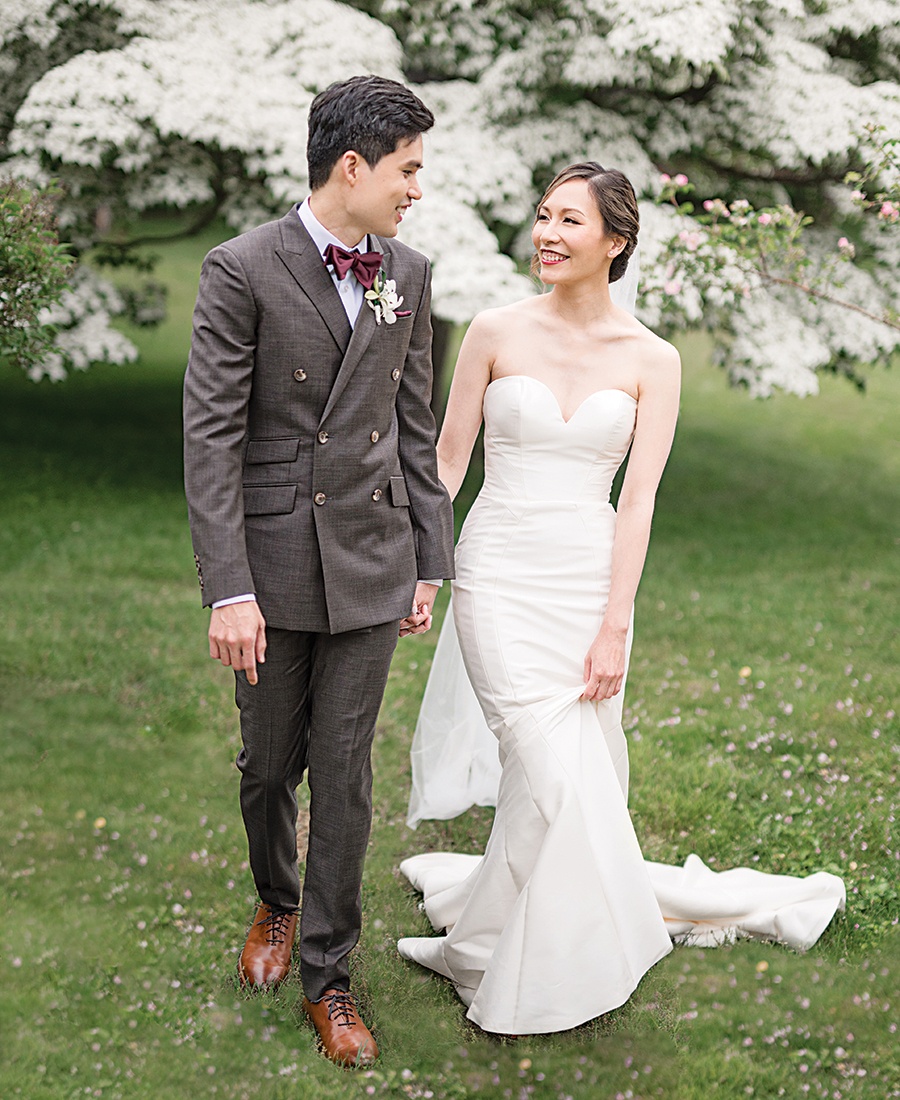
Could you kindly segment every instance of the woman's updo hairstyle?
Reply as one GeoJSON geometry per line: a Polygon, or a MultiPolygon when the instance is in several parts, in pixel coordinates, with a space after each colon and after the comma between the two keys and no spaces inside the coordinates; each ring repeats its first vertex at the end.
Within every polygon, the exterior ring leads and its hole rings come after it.
{"type": "MultiPolygon", "coordinates": [[[[631,256],[636,246],[640,225],[638,204],[633,187],[625,174],[616,169],[604,169],[599,163],[590,161],[570,165],[559,172],[546,189],[538,208],[545,203],[553,191],[562,184],[574,179],[586,180],[591,195],[603,220],[607,235],[622,237],[626,243],[622,251],[612,260],[608,281],[612,283],[624,277],[631,256]]],[[[539,270],[539,262],[534,267],[539,270]]]]}

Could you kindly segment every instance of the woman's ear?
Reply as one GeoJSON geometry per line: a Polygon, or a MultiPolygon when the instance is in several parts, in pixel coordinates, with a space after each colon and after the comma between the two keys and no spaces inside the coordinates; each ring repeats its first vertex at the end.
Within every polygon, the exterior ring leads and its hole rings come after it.
{"type": "Polygon", "coordinates": [[[612,243],[608,251],[608,256],[611,260],[621,253],[625,249],[627,241],[624,237],[617,236],[612,239],[612,243]]]}

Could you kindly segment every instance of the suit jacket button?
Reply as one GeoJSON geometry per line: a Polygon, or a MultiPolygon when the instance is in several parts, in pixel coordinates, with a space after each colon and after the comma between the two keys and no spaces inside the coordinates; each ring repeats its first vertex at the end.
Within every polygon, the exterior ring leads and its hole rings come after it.
{"type": "Polygon", "coordinates": [[[314,495],[314,503],[317,505],[323,505],[326,501],[326,494],[319,492],[314,495]]]}
{"type": "Polygon", "coordinates": [[[328,431],[322,430],[318,432],[317,437],[319,443],[323,444],[327,442],[329,438],[328,431]]]}
{"type": "Polygon", "coordinates": [[[304,370],[299,368],[293,371],[293,376],[294,380],[298,382],[304,382],[307,378],[307,372],[304,370]]]}
{"type": "Polygon", "coordinates": [[[400,368],[394,368],[391,374],[391,376],[394,381],[398,381],[401,376],[401,372],[400,368]]]}
{"type": "Polygon", "coordinates": [[[375,491],[372,494],[372,500],[376,502],[380,500],[383,494],[381,488],[373,490],[375,491]]]}
{"type": "Polygon", "coordinates": [[[370,435],[370,439],[373,444],[379,442],[380,434],[377,430],[373,430],[370,435]]]}

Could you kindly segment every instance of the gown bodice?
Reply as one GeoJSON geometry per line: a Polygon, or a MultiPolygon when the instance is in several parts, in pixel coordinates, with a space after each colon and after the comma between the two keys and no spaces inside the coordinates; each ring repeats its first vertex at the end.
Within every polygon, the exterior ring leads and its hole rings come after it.
{"type": "Polygon", "coordinates": [[[481,495],[513,505],[517,503],[560,501],[607,503],[613,479],[627,452],[634,433],[637,403],[631,395],[620,389],[601,389],[585,398],[567,422],[552,391],[541,381],[527,374],[498,377],[487,386],[484,399],[485,439],[485,479],[481,495]]]}

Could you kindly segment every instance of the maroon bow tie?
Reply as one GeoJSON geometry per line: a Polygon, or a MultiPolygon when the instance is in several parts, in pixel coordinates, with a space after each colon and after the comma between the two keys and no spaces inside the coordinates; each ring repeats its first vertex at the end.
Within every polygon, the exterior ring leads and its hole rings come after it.
{"type": "Polygon", "coordinates": [[[352,270],[360,284],[367,289],[372,289],[377,274],[381,267],[383,257],[382,253],[373,251],[364,253],[349,251],[332,243],[327,246],[323,254],[325,263],[332,266],[341,280],[352,270]]]}

